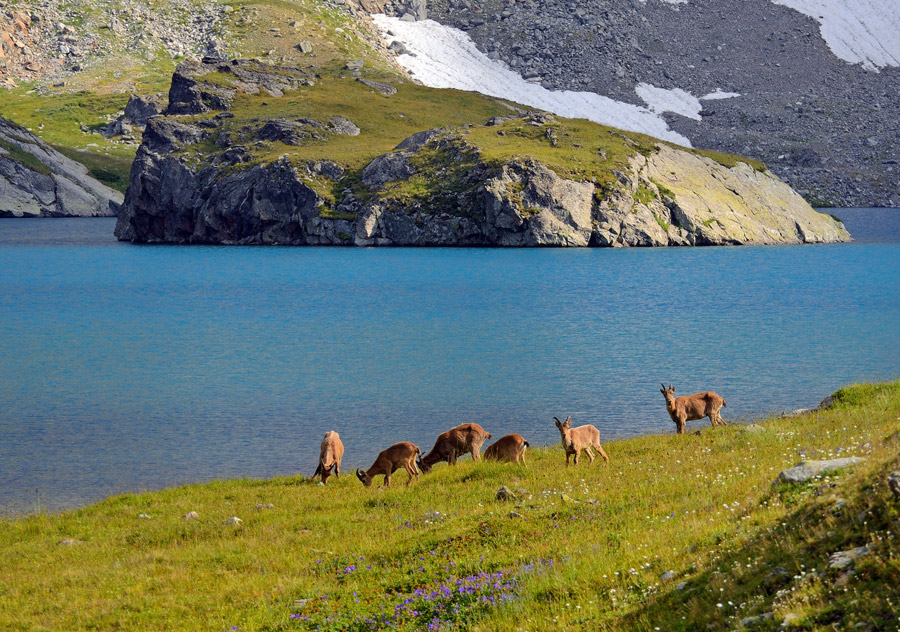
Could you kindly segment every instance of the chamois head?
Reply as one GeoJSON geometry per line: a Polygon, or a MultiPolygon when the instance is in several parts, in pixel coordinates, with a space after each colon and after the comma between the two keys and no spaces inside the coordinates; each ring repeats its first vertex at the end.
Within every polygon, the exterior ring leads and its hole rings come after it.
{"type": "Polygon", "coordinates": [[[665,399],[666,403],[668,407],[674,406],[675,396],[675,388],[671,383],[667,389],[665,384],[661,384],[662,388],[660,391],[663,395],[665,399]]]}
{"type": "Polygon", "coordinates": [[[425,463],[422,459],[421,454],[416,456],[416,464],[419,470],[424,473],[429,473],[432,469],[432,465],[425,463]]]}
{"type": "Polygon", "coordinates": [[[565,436],[566,431],[571,428],[571,416],[567,416],[566,422],[562,422],[556,417],[554,417],[556,427],[561,431],[561,435],[565,436]]]}
{"type": "Polygon", "coordinates": [[[366,473],[357,467],[356,474],[359,480],[368,488],[371,484],[371,480],[366,473]]]}

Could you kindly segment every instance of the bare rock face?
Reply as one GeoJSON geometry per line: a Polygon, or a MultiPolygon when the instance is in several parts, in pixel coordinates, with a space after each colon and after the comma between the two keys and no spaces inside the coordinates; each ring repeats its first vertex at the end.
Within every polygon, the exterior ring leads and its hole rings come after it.
{"type": "Polygon", "coordinates": [[[529,161],[523,164],[515,163],[505,165],[498,176],[487,181],[481,197],[487,224],[496,233],[496,244],[506,246],[587,246],[590,240],[592,228],[591,213],[594,184],[564,179],[538,162],[529,161]]]}
{"type": "Polygon", "coordinates": [[[57,152],[32,133],[0,116],[0,217],[74,217],[115,216],[123,198],[121,194],[89,176],[87,168],[57,152]]]}
{"type": "Polygon", "coordinates": [[[620,188],[612,191],[601,201],[595,214],[597,222],[593,245],[611,246],[722,245],[757,244],[822,243],[849,241],[850,235],[839,221],[828,215],[816,212],[806,201],[782,181],[768,171],[759,171],[741,161],[730,168],[700,155],[660,144],[657,151],[647,157],[638,155],[632,160],[631,171],[620,178],[620,188]]]}

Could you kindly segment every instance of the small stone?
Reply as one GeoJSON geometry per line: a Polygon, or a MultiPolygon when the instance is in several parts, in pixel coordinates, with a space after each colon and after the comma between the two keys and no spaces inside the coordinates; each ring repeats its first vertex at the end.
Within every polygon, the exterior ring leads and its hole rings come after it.
{"type": "Polygon", "coordinates": [[[531,497],[531,493],[526,489],[522,488],[518,488],[514,490],[514,492],[519,498],[529,498],[531,497]]]}
{"type": "Polygon", "coordinates": [[[854,563],[857,559],[870,553],[870,549],[866,546],[863,546],[848,550],[834,553],[829,557],[829,568],[838,569],[844,568],[854,563]]]}
{"type": "Polygon", "coordinates": [[[893,471],[888,477],[887,481],[890,489],[895,497],[900,497],[900,471],[893,471]]]}
{"type": "Polygon", "coordinates": [[[784,616],[782,623],[782,627],[795,627],[799,625],[801,621],[800,616],[794,613],[789,613],[784,616]]]}
{"type": "Polygon", "coordinates": [[[295,46],[300,52],[305,54],[309,54],[313,52],[313,47],[311,43],[307,41],[302,41],[295,46]]]}
{"type": "Polygon", "coordinates": [[[517,499],[516,495],[510,489],[503,485],[498,491],[496,495],[497,500],[505,501],[509,500],[513,500],[513,501],[517,499]]]}
{"type": "Polygon", "coordinates": [[[274,508],[274,505],[271,503],[261,503],[254,506],[254,509],[258,511],[261,510],[274,508]]]}
{"type": "Polygon", "coordinates": [[[751,616],[745,618],[740,621],[740,625],[743,627],[751,627],[765,621],[772,619],[774,615],[772,612],[767,612],[759,615],[751,616]]]}
{"type": "Polygon", "coordinates": [[[140,519],[151,519],[151,517],[150,515],[145,513],[142,513],[137,516],[140,519]]]}
{"type": "Polygon", "coordinates": [[[293,606],[297,608],[302,608],[306,606],[310,600],[308,599],[298,599],[293,601],[293,606]]]}
{"type": "Polygon", "coordinates": [[[818,408],[824,410],[829,408],[833,405],[834,401],[833,395],[829,395],[823,399],[819,404],[818,408]]]}
{"type": "Polygon", "coordinates": [[[360,70],[364,65],[364,60],[352,60],[347,62],[346,63],[346,70],[356,71],[360,70]]]}
{"type": "Polygon", "coordinates": [[[685,590],[687,586],[687,582],[682,581],[676,585],[676,590],[681,591],[685,590]]]}
{"type": "Polygon", "coordinates": [[[513,511],[514,512],[510,512],[509,517],[512,518],[523,518],[525,517],[521,514],[517,512],[513,511]]]}
{"type": "Polygon", "coordinates": [[[195,520],[200,518],[199,514],[195,511],[191,511],[186,514],[183,517],[184,520],[195,520]]]}
{"type": "Polygon", "coordinates": [[[62,540],[58,542],[58,545],[65,546],[73,546],[81,543],[82,541],[72,538],[68,538],[62,540]]]}
{"type": "Polygon", "coordinates": [[[231,526],[236,526],[234,527],[241,526],[243,520],[235,516],[232,516],[225,521],[225,524],[231,526]]]}
{"type": "Polygon", "coordinates": [[[675,572],[671,570],[665,572],[660,575],[660,579],[663,581],[668,581],[672,579],[676,576],[675,572]]]}

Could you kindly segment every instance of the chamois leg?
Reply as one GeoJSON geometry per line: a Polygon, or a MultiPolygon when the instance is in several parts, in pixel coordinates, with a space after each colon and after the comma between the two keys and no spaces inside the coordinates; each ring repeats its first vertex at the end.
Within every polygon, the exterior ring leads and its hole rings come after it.
{"type": "Polygon", "coordinates": [[[413,480],[414,476],[417,477],[418,475],[413,466],[409,463],[406,464],[406,469],[409,475],[409,478],[405,486],[409,486],[413,480]]]}
{"type": "Polygon", "coordinates": [[[314,473],[310,478],[311,481],[314,481],[318,475],[319,476],[322,472],[322,466],[320,461],[314,473]]]}
{"type": "Polygon", "coordinates": [[[595,456],[592,450],[591,451],[591,446],[587,446],[586,445],[585,450],[590,459],[590,463],[591,465],[594,461],[595,456]]]}
{"type": "Polygon", "coordinates": [[[386,474],[385,475],[384,481],[382,487],[387,488],[391,487],[390,486],[390,473],[386,474]]]}
{"type": "Polygon", "coordinates": [[[724,420],[721,415],[720,409],[719,411],[716,411],[716,415],[718,420],[721,425],[726,426],[728,425],[724,420]]]}
{"type": "Polygon", "coordinates": [[[598,442],[594,446],[598,451],[601,456],[604,460],[604,461],[608,463],[609,459],[601,444],[598,442]]]}

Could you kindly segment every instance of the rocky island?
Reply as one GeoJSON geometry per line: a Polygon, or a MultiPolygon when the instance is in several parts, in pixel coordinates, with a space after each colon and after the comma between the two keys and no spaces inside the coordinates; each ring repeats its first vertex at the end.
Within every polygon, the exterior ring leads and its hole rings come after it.
{"type": "Polygon", "coordinates": [[[403,246],[653,246],[837,242],[850,239],[840,222],[815,210],[761,163],[728,155],[679,147],[641,134],[620,131],[583,120],[566,119],[475,94],[426,88],[386,75],[370,78],[359,73],[362,64],[348,64],[349,73],[323,79],[304,69],[257,62],[206,58],[182,63],[175,72],[164,116],[150,118],[130,174],[130,183],[115,231],[119,240],[166,243],[403,246]]]}

